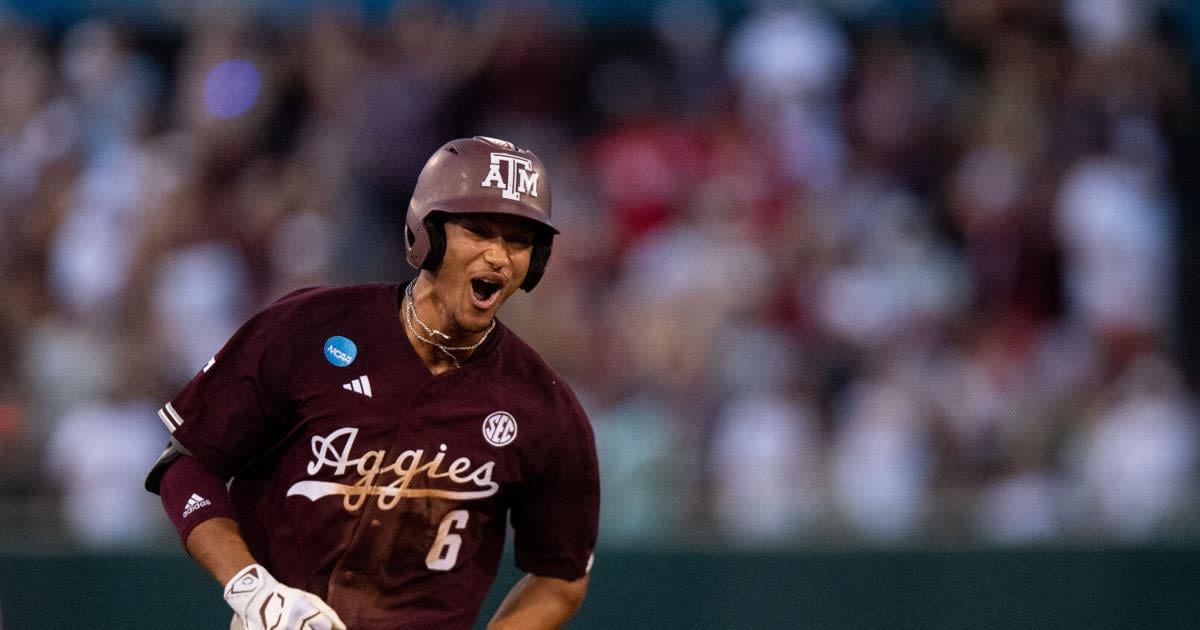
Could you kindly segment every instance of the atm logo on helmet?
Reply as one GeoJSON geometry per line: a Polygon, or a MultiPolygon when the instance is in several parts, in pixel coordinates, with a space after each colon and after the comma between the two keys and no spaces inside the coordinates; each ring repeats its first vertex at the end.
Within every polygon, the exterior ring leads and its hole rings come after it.
{"type": "Polygon", "coordinates": [[[522,194],[528,194],[534,197],[538,197],[538,187],[539,173],[534,170],[531,160],[509,154],[491,152],[489,171],[480,186],[486,188],[499,188],[504,199],[520,200],[522,194]]]}

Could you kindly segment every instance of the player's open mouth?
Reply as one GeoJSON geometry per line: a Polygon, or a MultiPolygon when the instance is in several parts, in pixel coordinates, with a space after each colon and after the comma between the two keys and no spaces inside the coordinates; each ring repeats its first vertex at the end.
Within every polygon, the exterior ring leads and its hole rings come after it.
{"type": "Polygon", "coordinates": [[[481,308],[490,308],[494,303],[499,294],[502,284],[494,281],[482,278],[475,278],[471,280],[472,291],[477,306],[481,308]]]}

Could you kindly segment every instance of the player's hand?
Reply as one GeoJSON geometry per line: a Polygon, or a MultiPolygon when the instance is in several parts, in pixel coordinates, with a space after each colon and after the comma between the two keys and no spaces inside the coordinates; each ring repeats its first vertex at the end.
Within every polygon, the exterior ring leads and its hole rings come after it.
{"type": "Polygon", "coordinates": [[[280,584],[262,565],[252,564],[239,571],[225,586],[224,597],[234,611],[236,616],[230,628],[237,628],[238,621],[245,630],[346,630],[345,625],[331,607],[314,594],[280,584]]]}

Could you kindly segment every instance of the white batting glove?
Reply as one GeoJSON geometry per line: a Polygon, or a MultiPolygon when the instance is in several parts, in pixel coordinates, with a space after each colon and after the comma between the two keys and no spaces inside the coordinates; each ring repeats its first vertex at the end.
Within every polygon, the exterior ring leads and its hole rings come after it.
{"type": "Polygon", "coordinates": [[[242,627],[246,630],[346,630],[346,626],[333,609],[316,595],[281,584],[260,564],[251,564],[240,571],[225,585],[224,598],[236,613],[230,628],[242,627]]]}

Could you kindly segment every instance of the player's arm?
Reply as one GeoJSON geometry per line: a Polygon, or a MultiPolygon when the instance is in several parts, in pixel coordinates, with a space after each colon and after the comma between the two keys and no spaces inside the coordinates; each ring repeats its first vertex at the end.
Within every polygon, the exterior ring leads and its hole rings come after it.
{"type": "Polygon", "coordinates": [[[582,603],[588,586],[588,576],[571,581],[527,574],[508,593],[488,626],[492,630],[517,629],[545,629],[558,628],[565,624],[582,603]]]}
{"type": "Polygon", "coordinates": [[[334,630],[345,627],[335,612],[315,595],[281,584],[253,557],[237,525],[239,514],[229,495],[226,483],[287,431],[286,412],[289,406],[294,334],[299,324],[299,303],[286,298],[250,318],[174,398],[159,410],[158,416],[170,434],[170,445],[147,476],[146,489],[158,494],[186,550],[225,587],[224,597],[236,614],[232,628],[290,630],[334,630]]]}
{"type": "Polygon", "coordinates": [[[345,630],[345,626],[333,609],[315,595],[280,583],[253,556],[240,532],[223,478],[190,456],[180,456],[169,462],[158,478],[158,489],[168,515],[176,526],[189,554],[224,586],[224,597],[235,613],[235,627],[251,630],[270,628],[280,630],[345,630]]]}
{"type": "Polygon", "coordinates": [[[239,527],[233,519],[226,517],[215,517],[200,523],[193,528],[187,538],[185,546],[189,554],[221,584],[228,584],[233,577],[243,569],[256,563],[240,533],[239,527]]]}
{"type": "Polygon", "coordinates": [[[599,520],[599,476],[593,436],[585,413],[565,385],[554,416],[563,420],[554,433],[557,442],[544,452],[540,467],[527,476],[529,480],[515,495],[510,517],[514,533],[514,561],[526,575],[510,591],[493,618],[491,628],[556,628],[562,626],[578,609],[584,600],[593,563],[599,520]]]}

